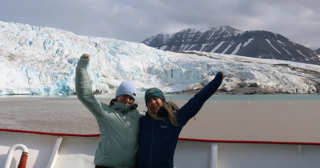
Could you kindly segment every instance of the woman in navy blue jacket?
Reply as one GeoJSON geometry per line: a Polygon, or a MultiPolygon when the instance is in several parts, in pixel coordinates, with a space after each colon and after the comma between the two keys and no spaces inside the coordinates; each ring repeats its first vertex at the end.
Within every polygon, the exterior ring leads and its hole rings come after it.
{"type": "Polygon", "coordinates": [[[137,168],[173,168],[173,158],[179,135],[183,127],[192,117],[196,115],[206,101],[214,94],[221,84],[224,77],[223,73],[219,72],[214,79],[192,98],[180,109],[172,102],[168,102],[167,103],[162,91],[156,88],[148,89],[145,94],[145,99],[148,110],[147,115],[140,118],[140,132],[139,136],[140,144],[137,156],[137,168]]]}

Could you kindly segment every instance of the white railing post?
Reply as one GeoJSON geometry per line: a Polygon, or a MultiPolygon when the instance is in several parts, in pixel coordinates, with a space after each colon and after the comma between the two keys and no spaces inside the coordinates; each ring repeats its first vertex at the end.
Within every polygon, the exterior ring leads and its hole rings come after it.
{"type": "Polygon", "coordinates": [[[5,163],[4,168],[10,168],[13,157],[15,151],[19,149],[22,150],[22,153],[28,153],[28,149],[25,145],[21,144],[17,144],[13,146],[9,149],[7,156],[7,159],[5,163]]]}
{"type": "Polygon", "coordinates": [[[218,150],[218,144],[216,143],[211,143],[211,149],[210,164],[210,168],[217,168],[217,164],[218,150]]]}
{"type": "Polygon", "coordinates": [[[298,145],[298,149],[299,155],[302,151],[302,146],[300,145],[298,145]]]}
{"type": "Polygon", "coordinates": [[[49,160],[47,165],[46,168],[51,168],[55,167],[56,159],[57,159],[58,151],[62,141],[63,137],[62,138],[61,136],[57,138],[56,142],[50,157],[50,160],[49,160]]]}

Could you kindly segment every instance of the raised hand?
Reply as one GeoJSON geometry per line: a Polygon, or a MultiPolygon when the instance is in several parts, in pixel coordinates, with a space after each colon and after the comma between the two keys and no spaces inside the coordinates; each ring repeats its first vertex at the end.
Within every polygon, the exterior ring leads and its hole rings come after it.
{"type": "Polygon", "coordinates": [[[87,58],[91,55],[85,54],[82,55],[86,58],[87,58]]]}
{"type": "Polygon", "coordinates": [[[225,78],[225,76],[222,71],[218,72],[221,73],[222,77],[223,80],[225,78]]]}

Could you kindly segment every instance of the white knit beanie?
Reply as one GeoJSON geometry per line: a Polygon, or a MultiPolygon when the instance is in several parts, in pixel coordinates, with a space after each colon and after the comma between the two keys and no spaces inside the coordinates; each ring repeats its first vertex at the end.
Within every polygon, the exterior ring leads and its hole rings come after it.
{"type": "Polygon", "coordinates": [[[136,89],[135,84],[131,81],[123,81],[120,85],[116,92],[116,98],[121,95],[127,95],[131,96],[135,101],[136,95],[136,89]]]}

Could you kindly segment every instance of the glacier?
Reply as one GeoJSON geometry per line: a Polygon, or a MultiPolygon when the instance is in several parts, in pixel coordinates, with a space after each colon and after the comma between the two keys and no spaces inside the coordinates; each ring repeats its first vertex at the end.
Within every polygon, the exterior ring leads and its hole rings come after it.
{"type": "Polygon", "coordinates": [[[80,56],[84,53],[91,55],[91,59],[88,68],[89,75],[91,80],[93,92],[106,93],[115,93],[116,89],[123,80],[132,80],[140,93],[151,87],[157,87],[166,92],[176,92],[200,89],[210,81],[219,71],[223,71],[226,77],[221,86],[220,91],[230,93],[242,88],[257,88],[274,93],[319,93],[320,87],[320,66],[293,62],[252,58],[232,55],[200,52],[175,52],[158,50],[147,46],[142,43],[129,42],[106,38],[82,36],[66,31],[53,28],[32,26],[25,24],[4,22],[0,22],[0,95],[24,94],[29,95],[75,95],[75,69],[80,56]]]}

